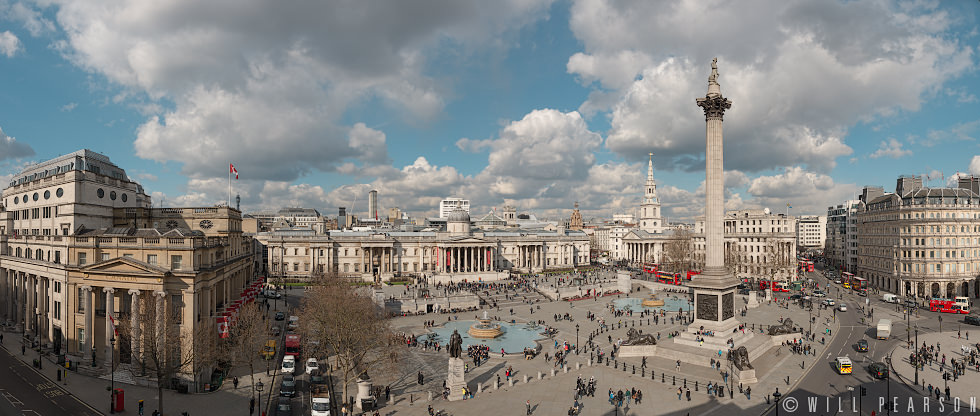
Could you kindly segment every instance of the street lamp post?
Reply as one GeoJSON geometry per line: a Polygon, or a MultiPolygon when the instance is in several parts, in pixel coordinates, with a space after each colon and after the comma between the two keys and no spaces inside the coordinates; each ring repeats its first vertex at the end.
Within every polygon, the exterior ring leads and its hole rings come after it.
{"type": "Polygon", "coordinates": [[[576,341],[575,348],[576,346],[576,351],[578,351],[579,343],[579,328],[580,330],[579,324],[576,324],[575,329],[576,327],[576,341]]]}
{"type": "Polygon", "coordinates": [[[776,412],[776,416],[778,416],[779,412],[779,402],[782,395],[779,391],[777,386],[773,395],[775,406],[776,412]]]}
{"type": "Polygon", "coordinates": [[[887,365],[886,380],[887,385],[888,407],[888,414],[890,414],[892,407],[892,401],[890,393],[890,384],[891,362],[891,357],[886,355],[885,360],[887,365]]]}
{"type": "Polygon", "coordinates": [[[942,322],[942,316],[940,315],[938,316],[939,326],[939,331],[941,334],[942,330],[942,326],[941,328],[942,322]]]}
{"type": "MultiPolygon", "coordinates": [[[[916,353],[915,372],[915,384],[918,385],[919,383],[918,373],[919,365],[919,360],[922,358],[916,353]]],[[[912,352],[918,351],[918,329],[916,324],[914,329],[915,335],[915,347],[912,352]]]]}
{"type": "Polygon", "coordinates": [[[258,399],[259,407],[259,416],[263,416],[264,412],[261,403],[261,399],[263,388],[263,383],[260,381],[256,383],[255,388],[258,393],[259,401],[258,399]]]}
{"type": "Polygon", "coordinates": [[[850,400],[852,408],[853,408],[853,395],[854,387],[852,386],[847,386],[847,390],[849,391],[850,396],[850,400]]]}
{"type": "Polygon", "coordinates": [[[115,413],[114,408],[115,397],[114,384],[114,360],[112,356],[114,350],[115,338],[113,335],[110,339],[110,377],[111,381],[110,388],[110,406],[109,413],[111,414],[115,413]]]}

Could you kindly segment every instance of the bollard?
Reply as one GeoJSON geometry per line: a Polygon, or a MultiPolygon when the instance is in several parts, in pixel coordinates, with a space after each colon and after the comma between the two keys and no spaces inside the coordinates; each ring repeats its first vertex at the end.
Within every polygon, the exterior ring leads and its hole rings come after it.
{"type": "Polygon", "coordinates": [[[509,381],[508,382],[509,386],[513,386],[514,384],[514,379],[512,378],[507,380],[509,381]]]}
{"type": "Polygon", "coordinates": [[[588,366],[591,367],[593,363],[593,361],[590,357],[590,360],[588,362],[588,366]]]}
{"type": "Polygon", "coordinates": [[[695,381],[695,391],[699,391],[699,385],[698,381],[695,381]]]}
{"type": "Polygon", "coordinates": [[[552,368],[551,371],[551,375],[553,378],[556,374],[556,372],[555,368],[552,368]]]}
{"type": "Polygon", "coordinates": [[[525,374],[523,377],[523,381],[525,385],[526,384],[528,383],[528,375],[525,374]]]}
{"type": "Polygon", "coordinates": [[[581,364],[582,363],[578,362],[576,364],[576,370],[579,370],[581,368],[581,364]]]}
{"type": "Polygon", "coordinates": [[[500,383],[496,381],[495,380],[493,388],[494,390],[498,390],[499,386],[500,383]]]}
{"type": "Polygon", "coordinates": [[[568,367],[566,366],[563,367],[563,372],[566,373],[568,372],[568,367]]]}
{"type": "Polygon", "coordinates": [[[636,375],[635,374],[635,369],[636,369],[635,365],[632,365],[632,374],[636,375]]]}
{"type": "Polygon", "coordinates": [[[686,378],[684,378],[683,383],[683,387],[686,388],[687,388],[687,382],[686,378]]]}
{"type": "MultiPolygon", "coordinates": [[[[645,368],[641,368],[641,377],[645,377],[645,368]]],[[[634,369],[634,373],[635,375],[635,371],[634,369]]]]}
{"type": "Polygon", "coordinates": [[[539,371],[538,370],[537,377],[539,380],[543,379],[543,373],[539,371]]]}
{"type": "Polygon", "coordinates": [[[478,391],[478,393],[482,393],[483,387],[482,383],[478,383],[477,393],[478,391]]]}
{"type": "Polygon", "coordinates": [[[433,395],[432,391],[429,391],[428,394],[428,401],[432,401],[433,399],[433,395]]]}
{"type": "Polygon", "coordinates": [[[672,376],[672,385],[676,385],[676,376],[672,376]]]}

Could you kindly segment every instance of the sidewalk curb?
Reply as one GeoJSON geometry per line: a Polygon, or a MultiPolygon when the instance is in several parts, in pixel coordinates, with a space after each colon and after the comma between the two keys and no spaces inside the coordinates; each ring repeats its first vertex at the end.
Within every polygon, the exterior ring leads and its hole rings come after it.
{"type": "MultiPolygon", "coordinates": [[[[41,372],[36,368],[32,366],[27,366],[27,363],[22,360],[17,358],[15,354],[11,353],[7,347],[3,344],[2,348],[12,356],[31,370],[49,382],[63,392],[94,412],[98,415],[103,415],[106,414],[94,408],[87,402],[71,392],[45,374],[41,372]]],[[[43,357],[39,357],[39,359],[43,359],[43,357]]]]}
{"type": "MultiPolygon", "coordinates": [[[[784,396],[795,390],[801,381],[817,366],[812,365],[807,369],[805,369],[798,379],[793,384],[788,387],[786,391],[783,395],[784,396]]],[[[835,321],[837,329],[833,331],[830,342],[832,343],[835,338],[839,335],[840,331],[840,321],[835,321]]],[[[778,405],[777,403],[772,403],[772,405],[766,407],[759,415],[764,415],[770,412],[774,407],[778,405]]],[[[824,345],[825,347],[829,344],[825,343],[824,345]]],[[[819,361],[819,354],[817,358],[819,361]]]]}

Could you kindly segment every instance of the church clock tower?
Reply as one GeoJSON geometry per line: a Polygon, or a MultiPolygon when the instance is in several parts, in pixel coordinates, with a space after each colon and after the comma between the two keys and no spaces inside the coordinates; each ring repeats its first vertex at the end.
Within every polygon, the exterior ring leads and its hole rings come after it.
{"type": "Polygon", "coordinates": [[[644,197],[641,204],[639,225],[641,230],[651,233],[662,233],[664,225],[660,213],[661,206],[656,191],[656,184],[654,180],[652,160],[653,153],[649,153],[648,172],[645,187],[644,197]]]}

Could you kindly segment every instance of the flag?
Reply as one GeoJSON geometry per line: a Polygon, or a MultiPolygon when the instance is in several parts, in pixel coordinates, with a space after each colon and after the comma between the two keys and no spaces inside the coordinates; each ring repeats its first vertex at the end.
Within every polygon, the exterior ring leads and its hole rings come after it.
{"type": "Polygon", "coordinates": [[[116,327],[116,323],[111,313],[107,313],[107,315],[110,321],[115,336],[119,336],[118,331],[116,327]]]}
{"type": "Polygon", "coordinates": [[[239,174],[237,170],[232,163],[231,165],[230,163],[230,173],[235,175],[235,180],[239,179],[239,174]]]}
{"type": "Polygon", "coordinates": [[[787,206],[788,208],[792,208],[791,204],[787,203],[787,206]]]}

